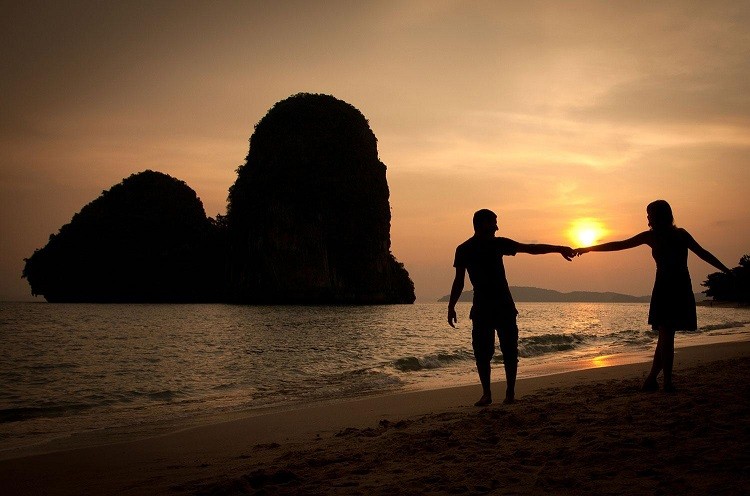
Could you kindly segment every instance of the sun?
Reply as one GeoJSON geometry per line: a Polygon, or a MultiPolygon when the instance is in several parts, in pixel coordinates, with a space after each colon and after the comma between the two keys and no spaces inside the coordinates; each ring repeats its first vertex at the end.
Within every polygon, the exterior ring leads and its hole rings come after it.
{"type": "Polygon", "coordinates": [[[574,220],[567,232],[570,239],[576,247],[584,247],[593,245],[598,243],[607,232],[602,223],[596,219],[586,218],[574,220]]]}

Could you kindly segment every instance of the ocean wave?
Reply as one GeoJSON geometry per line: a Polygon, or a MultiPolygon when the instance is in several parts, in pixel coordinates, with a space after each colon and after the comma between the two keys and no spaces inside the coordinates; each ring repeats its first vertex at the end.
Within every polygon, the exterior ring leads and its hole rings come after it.
{"type": "Polygon", "coordinates": [[[24,421],[39,418],[53,418],[94,408],[99,405],[87,403],[67,403],[53,405],[33,407],[23,407],[0,409],[0,424],[24,421]]]}
{"type": "Polygon", "coordinates": [[[54,418],[75,415],[84,411],[99,408],[105,408],[118,405],[148,402],[169,403],[173,402],[184,395],[178,391],[166,390],[144,391],[132,391],[104,394],[98,393],[85,395],[81,394],[79,398],[86,401],[78,402],[62,402],[58,403],[44,402],[36,405],[12,407],[0,410],[0,424],[14,422],[24,421],[39,418],[54,418]]]}
{"type": "Polygon", "coordinates": [[[519,345],[518,349],[520,357],[525,358],[535,357],[551,353],[573,350],[586,341],[586,337],[578,334],[544,334],[544,335],[525,337],[519,338],[519,345]]]}
{"type": "Polygon", "coordinates": [[[86,396],[87,399],[98,400],[95,406],[140,405],[155,402],[159,403],[166,402],[171,402],[186,395],[182,391],[164,390],[142,391],[136,390],[129,390],[125,391],[113,391],[103,395],[99,394],[86,396]]]}
{"type": "Polygon", "coordinates": [[[354,397],[364,394],[396,389],[403,384],[402,379],[387,371],[373,368],[359,368],[316,377],[311,377],[295,387],[293,395],[291,390],[283,394],[277,389],[253,395],[257,399],[279,403],[294,402],[304,399],[309,400],[354,397]]]}
{"type": "Polygon", "coordinates": [[[177,397],[182,395],[182,393],[178,391],[167,390],[145,391],[141,391],[133,390],[124,395],[120,395],[119,402],[131,402],[133,399],[146,398],[153,401],[162,401],[171,402],[177,397]]]}
{"type": "Polygon", "coordinates": [[[721,323],[712,325],[700,326],[700,331],[710,331],[744,327],[748,322],[725,322],[721,323]]]}
{"type": "Polygon", "coordinates": [[[48,363],[34,364],[27,367],[31,370],[44,371],[62,369],[74,369],[79,367],[79,365],[74,363],[60,362],[62,363],[48,363]]]}
{"type": "Polygon", "coordinates": [[[211,389],[215,391],[230,390],[234,389],[238,386],[236,382],[231,382],[229,383],[224,383],[216,385],[211,387],[211,389]]]}
{"type": "Polygon", "coordinates": [[[608,341],[617,345],[623,345],[634,346],[650,344],[658,337],[658,333],[649,328],[645,330],[638,330],[628,329],[612,333],[605,336],[604,341],[608,341]]]}
{"type": "Polygon", "coordinates": [[[394,360],[391,364],[395,369],[401,372],[413,372],[428,369],[437,369],[451,364],[457,361],[473,360],[473,356],[470,352],[463,350],[457,350],[453,352],[442,352],[421,357],[410,356],[401,358],[394,360]]]}
{"type": "Polygon", "coordinates": [[[147,395],[149,399],[156,401],[166,401],[168,402],[174,400],[179,393],[169,390],[164,390],[162,391],[158,391],[150,393],[147,395]]]}

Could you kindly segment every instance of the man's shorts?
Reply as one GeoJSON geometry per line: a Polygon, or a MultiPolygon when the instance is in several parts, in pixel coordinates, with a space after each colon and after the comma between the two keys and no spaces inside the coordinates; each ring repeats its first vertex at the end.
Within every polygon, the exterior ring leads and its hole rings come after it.
{"type": "Polygon", "coordinates": [[[515,314],[507,313],[501,315],[485,316],[477,315],[472,311],[471,317],[473,325],[472,330],[472,343],[475,359],[479,363],[486,363],[492,360],[495,349],[495,334],[497,332],[504,363],[516,363],[518,359],[518,330],[515,314]]]}

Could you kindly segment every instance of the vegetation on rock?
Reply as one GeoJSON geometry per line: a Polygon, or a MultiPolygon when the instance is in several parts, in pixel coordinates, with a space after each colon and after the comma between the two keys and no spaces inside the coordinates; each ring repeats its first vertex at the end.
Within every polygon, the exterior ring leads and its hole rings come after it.
{"type": "Polygon", "coordinates": [[[712,297],[714,301],[725,302],[734,302],[744,304],[750,304],[750,253],[742,256],[737,267],[731,269],[731,274],[720,272],[709,274],[702,285],[707,288],[704,292],[707,296],[712,297]]]}

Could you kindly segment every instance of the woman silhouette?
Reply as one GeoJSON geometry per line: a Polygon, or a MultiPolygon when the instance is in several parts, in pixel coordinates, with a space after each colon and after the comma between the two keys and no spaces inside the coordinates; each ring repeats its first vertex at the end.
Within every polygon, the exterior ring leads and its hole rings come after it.
{"type": "Polygon", "coordinates": [[[705,261],[720,270],[729,273],[729,269],[712,254],[700,246],[686,230],[675,226],[671,206],[665,200],[657,200],[647,206],[647,218],[650,229],[628,239],[575,249],[577,255],[593,251],[618,251],[636,247],[644,244],[651,247],[657,270],[650,305],[648,323],[659,333],[651,370],[642,387],[644,391],[658,391],[657,377],[660,371],[664,370],[664,392],[674,392],[675,388],[672,381],[672,373],[674,353],[674,338],[676,330],[696,330],[697,326],[695,300],[687,264],[688,248],[705,261]]]}

